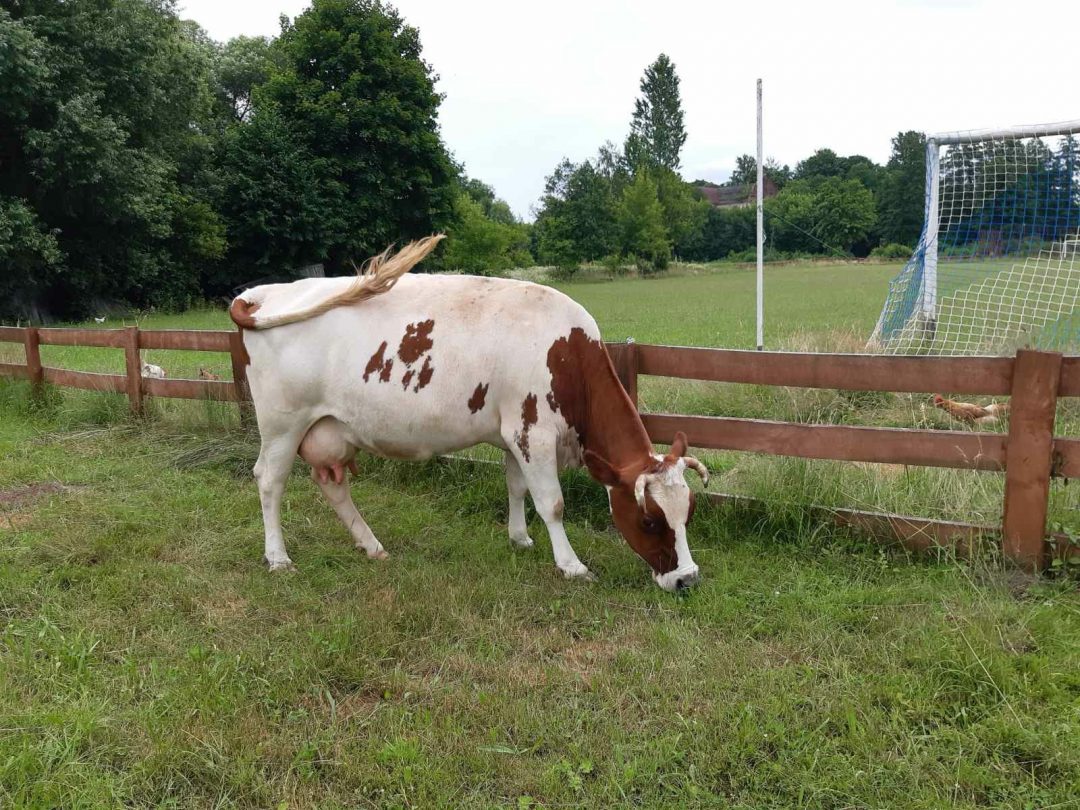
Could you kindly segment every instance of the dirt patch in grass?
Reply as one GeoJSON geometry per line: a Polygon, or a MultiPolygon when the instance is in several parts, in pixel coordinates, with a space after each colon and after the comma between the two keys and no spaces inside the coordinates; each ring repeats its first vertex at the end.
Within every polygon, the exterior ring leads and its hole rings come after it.
{"type": "Polygon", "coordinates": [[[44,482],[0,490],[0,507],[13,508],[41,498],[47,495],[67,491],[69,488],[57,482],[44,482]]]}
{"type": "Polygon", "coordinates": [[[32,508],[33,504],[49,495],[70,492],[73,488],[56,482],[41,482],[22,486],[0,489],[0,529],[18,531],[26,528],[32,524],[35,514],[32,508]]]}

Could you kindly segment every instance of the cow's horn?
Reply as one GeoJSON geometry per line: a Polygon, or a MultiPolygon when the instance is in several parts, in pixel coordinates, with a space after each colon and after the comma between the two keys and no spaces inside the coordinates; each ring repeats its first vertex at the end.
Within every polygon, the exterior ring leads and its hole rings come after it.
{"type": "Polygon", "coordinates": [[[709,472],[706,466],[696,458],[692,456],[685,456],[683,459],[687,467],[696,471],[702,479],[703,486],[707,488],[709,480],[709,472]]]}
{"type": "Polygon", "coordinates": [[[646,486],[654,480],[655,475],[648,473],[641,473],[635,481],[634,491],[635,497],[639,506],[645,508],[645,498],[646,486]]]}

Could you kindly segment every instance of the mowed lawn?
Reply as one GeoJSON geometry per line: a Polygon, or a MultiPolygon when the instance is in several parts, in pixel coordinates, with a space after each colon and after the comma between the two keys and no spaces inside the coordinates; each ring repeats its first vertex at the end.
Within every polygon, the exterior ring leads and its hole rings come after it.
{"type": "MultiPolygon", "coordinates": [[[[0,806],[27,807],[914,807],[1071,807],[1080,781],[1080,600],[1075,581],[1030,578],[1008,570],[991,554],[972,562],[908,558],[777,509],[751,518],[702,504],[690,529],[691,544],[706,579],[686,598],[663,593],[610,526],[603,490],[579,472],[564,476],[569,537],[599,583],[564,582],[554,568],[545,529],[529,509],[534,550],[513,551],[506,539],[505,486],[498,466],[446,460],[414,465],[365,459],[352,490],[361,510],[393,557],[378,564],[357,553],[316,488],[297,465],[282,511],[286,539],[299,572],[275,577],[264,570],[258,497],[250,473],[258,439],[234,428],[229,405],[173,403],[143,422],[128,421],[122,398],[73,392],[34,405],[21,384],[0,384],[0,806]]],[[[753,273],[725,271],[714,275],[569,285],[612,339],[746,347],[753,342],[752,308],[737,329],[738,295],[752,304],[753,273]],[[619,312],[638,311],[619,332],[619,312]]],[[[806,286],[786,303],[791,328],[776,341],[871,329],[890,269],[846,267],[772,270],[806,286]],[[820,290],[822,281],[862,291],[845,295],[820,290]]],[[[779,501],[820,473],[788,469],[762,481],[779,501]]],[[[222,312],[150,319],[147,326],[225,328],[222,312]]],[[[965,489],[943,479],[889,484],[927,500],[965,489]]],[[[194,370],[215,355],[175,355],[194,370]]],[[[848,478],[832,494],[850,498],[848,478]]]]}

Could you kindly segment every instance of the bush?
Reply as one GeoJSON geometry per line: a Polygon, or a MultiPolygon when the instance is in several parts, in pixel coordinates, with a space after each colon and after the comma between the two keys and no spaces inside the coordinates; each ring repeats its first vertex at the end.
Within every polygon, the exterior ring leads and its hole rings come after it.
{"type": "Polygon", "coordinates": [[[910,257],[913,252],[912,248],[899,243],[890,243],[874,248],[869,255],[872,258],[889,259],[906,259],[910,257]]]}
{"type": "Polygon", "coordinates": [[[565,263],[554,266],[549,272],[550,277],[556,281],[571,281],[580,269],[580,265],[576,263],[565,263]]]}
{"type": "Polygon", "coordinates": [[[630,269],[627,260],[623,257],[617,254],[609,254],[600,260],[601,267],[611,275],[617,277],[627,275],[630,269]]]}

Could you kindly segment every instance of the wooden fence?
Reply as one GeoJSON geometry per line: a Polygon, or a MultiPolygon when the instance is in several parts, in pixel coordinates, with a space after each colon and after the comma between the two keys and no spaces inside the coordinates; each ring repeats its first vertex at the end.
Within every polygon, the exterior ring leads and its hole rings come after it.
{"type": "MultiPolygon", "coordinates": [[[[607,344],[619,377],[636,405],[639,374],[730,383],[845,390],[1011,396],[1009,433],[799,424],[762,420],[670,414],[641,414],[646,428],[654,442],[667,443],[681,429],[696,447],[812,458],[1005,472],[1004,518],[1000,528],[847,510],[827,510],[833,518],[917,548],[945,544],[967,549],[982,534],[1000,533],[1005,556],[1033,571],[1047,567],[1054,544],[1047,544],[1046,525],[1051,477],[1080,478],[1080,439],[1053,436],[1057,399],[1080,396],[1080,357],[1021,349],[1015,357],[893,357],[866,355],[762,352],[633,344],[607,344]]],[[[27,379],[38,388],[44,383],[126,394],[134,413],[141,413],[145,396],[239,402],[243,419],[250,418],[250,399],[246,384],[246,356],[238,331],[22,328],[0,327],[0,342],[23,343],[26,364],[0,364],[0,375],[27,379]],[[234,382],[178,379],[152,379],[141,376],[142,348],[230,353],[234,382]],[[42,366],[40,345],[61,345],[116,348],[125,351],[125,375],[101,374],[42,366]]]]}

